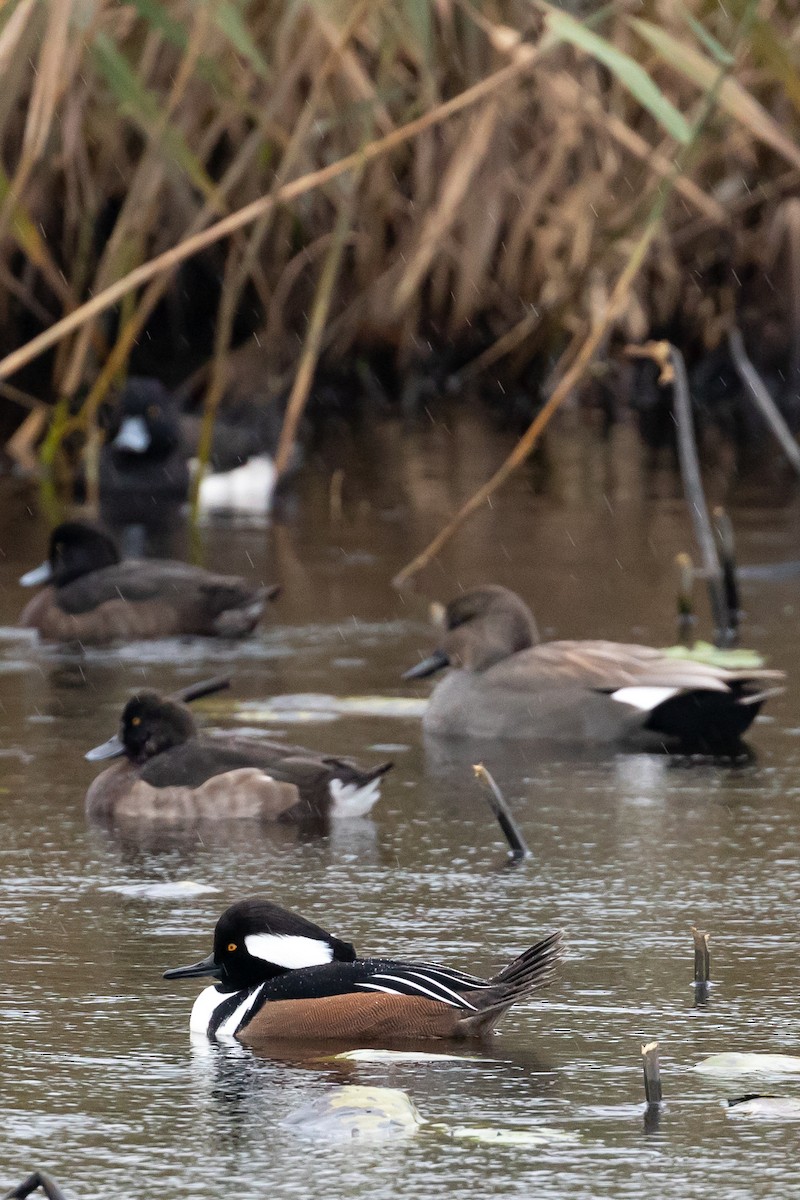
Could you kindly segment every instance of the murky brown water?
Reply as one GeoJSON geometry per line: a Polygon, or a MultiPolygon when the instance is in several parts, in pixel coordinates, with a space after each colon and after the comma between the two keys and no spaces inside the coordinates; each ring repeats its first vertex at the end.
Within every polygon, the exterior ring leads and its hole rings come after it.
{"type": "MultiPolygon", "coordinates": [[[[691,543],[686,514],[670,469],[646,477],[634,438],[621,429],[607,449],[581,435],[552,443],[548,470],[520,477],[457,539],[411,595],[397,596],[388,581],[505,453],[507,441],[468,418],[412,433],[388,423],[358,446],[346,440],[308,465],[294,521],[270,531],[209,526],[200,539],[207,564],[282,582],[285,591],[259,637],[238,647],[172,642],[66,658],[10,631],[26,597],[15,581],[45,550],[46,526],[29,494],[6,480],[0,498],[0,951],[3,979],[0,1060],[0,1190],[44,1166],[79,1200],[148,1197],[430,1196],[440,1189],[473,1196],[620,1197],[655,1189],[661,1197],[705,1197],[711,1180],[729,1198],[786,1195],[796,1191],[796,1126],[731,1120],[720,1099],[754,1090],[800,1095],[800,1080],[710,1082],[689,1069],[704,1055],[725,1049],[800,1052],[797,837],[800,769],[798,582],[745,584],[745,642],[790,671],[790,687],[752,731],[758,761],[741,769],[675,766],[654,757],[621,757],[602,763],[545,760],[532,749],[490,747],[485,759],[506,791],[535,856],[515,872],[502,869],[506,850],[467,764],[422,744],[418,717],[309,714],[302,725],[233,707],[275,695],[424,696],[426,688],[400,684],[399,675],[427,645],[426,602],[482,580],[505,582],[531,599],[547,636],[600,636],[665,644],[673,641],[673,555],[691,543]],[[162,982],[161,970],[207,954],[215,919],[230,901],[257,892],[315,919],[366,951],[413,955],[489,973],[546,930],[561,924],[569,935],[569,957],[554,988],[509,1016],[492,1045],[461,1061],[400,1066],[320,1063],[309,1056],[190,1045],[187,1020],[197,986],[162,982]],[[373,817],[342,825],[326,840],[301,840],[293,829],[195,831],[183,837],[113,836],[86,826],[82,799],[95,770],[83,752],[111,734],[127,693],[142,682],[168,690],[218,671],[223,663],[235,672],[234,692],[204,706],[210,725],[252,725],[339,753],[397,761],[373,817]],[[512,1129],[552,1126],[575,1137],[537,1149],[464,1143],[430,1131],[402,1143],[314,1144],[280,1127],[283,1116],[331,1084],[347,1081],[403,1087],[429,1120],[512,1129]],[[656,1134],[642,1130],[640,1042],[659,1038],[667,1106],[656,1134]],[[714,987],[706,1007],[693,1006],[691,924],[711,930],[714,987]],[[148,894],[147,886],[180,880],[202,883],[217,891],[177,900],[148,894]],[[327,494],[333,465],[345,468],[343,515],[332,519],[327,494]]],[[[775,473],[761,486],[729,496],[744,563],[798,558],[798,502],[775,473]]]]}

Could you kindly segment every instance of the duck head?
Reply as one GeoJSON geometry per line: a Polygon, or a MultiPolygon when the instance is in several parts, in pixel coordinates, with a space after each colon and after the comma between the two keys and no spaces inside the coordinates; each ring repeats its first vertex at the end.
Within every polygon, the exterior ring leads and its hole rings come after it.
{"type": "Polygon", "coordinates": [[[467,592],[453,600],[444,609],[441,605],[432,606],[433,620],[442,631],[439,645],[432,655],[404,673],[403,679],[414,679],[429,676],[448,666],[474,672],[484,671],[495,663],[535,644],[538,636],[532,614],[520,597],[506,588],[494,585],[486,585],[467,592]]]}
{"type": "Polygon", "coordinates": [[[235,903],[223,913],[215,927],[213,951],[208,957],[192,965],[168,970],[163,974],[165,979],[190,978],[210,976],[220,981],[219,986],[224,990],[236,991],[249,988],[292,970],[321,965],[334,961],[353,962],[357,957],[353,946],[334,937],[320,927],[263,899],[253,898],[235,903]]]}
{"type": "Polygon", "coordinates": [[[197,734],[197,727],[191,713],[186,705],[171,699],[163,697],[155,691],[145,690],[133,696],[127,703],[122,714],[119,732],[106,742],[90,750],[84,757],[90,762],[126,755],[132,763],[142,764],[162,752],[185,742],[197,734]]]}
{"type": "Polygon", "coordinates": [[[117,405],[112,414],[107,432],[107,442],[115,457],[125,460],[146,457],[153,460],[164,459],[174,452],[180,444],[180,430],[173,400],[161,381],[144,377],[130,377],[121,393],[117,405]]]}
{"type": "Polygon", "coordinates": [[[96,570],[117,564],[121,559],[115,544],[108,534],[96,527],[84,522],[71,521],[60,524],[51,533],[48,559],[38,567],[24,574],[19,581],[21,585],[27,587],[50,582],[57,588],[96,570]]]}

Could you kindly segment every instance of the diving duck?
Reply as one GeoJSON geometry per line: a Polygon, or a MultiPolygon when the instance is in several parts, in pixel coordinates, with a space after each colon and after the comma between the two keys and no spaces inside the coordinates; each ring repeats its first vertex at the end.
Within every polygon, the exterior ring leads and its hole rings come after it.
{"type": "Polygon", "coordinates": [[[556,932],[539,941],[489,980],[425,962],[403,961],[390,958],[359,958],[352,944],[262,898],[251,898],[230,906],[216,924],[212,954],[198,963],[165,971],[166,980],[210,976],[218,982],[202,991],[193,1004],[189,1031],[212,1038],[231,1037],[250,1044],[288,1038],[301,1040],[384,1041],[437,1038],[479,1038],[489,1034],[506,1011],[550,981],[562,950],[562,933],[556,932]]]}

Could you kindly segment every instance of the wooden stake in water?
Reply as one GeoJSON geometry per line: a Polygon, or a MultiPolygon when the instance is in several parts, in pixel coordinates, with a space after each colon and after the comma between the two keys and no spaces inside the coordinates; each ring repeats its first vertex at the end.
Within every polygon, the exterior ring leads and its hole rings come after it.
{"type": "Polygon", "coordinates": [[[735,539],[732,521],[723,506],[716,506],[713,510],[714,527],[720,556],[723,578],[723,587],[727,609],[728,627],[734,636],[739,629],[740,601],[736,566],[735,539]]]}
{"type": "Polygon", "coordinates": [[[183,703],[189,703],[195,700],[217,693],[230,687],[232,679],[228,676],[220,676],[190,685],[173,693],[169,698],[175,701],[183,703]]]}
{"type": "Polygon", "coordinates": [[[690,554],[681,551],[676,557],[675,562],[678,572],[677,616],[678,620],[678,642],[690,649],[694,644],[694,628],[696,619],[693,609],[694,566],[690,554]]]}
{"type": "Polygon", "coordinates": [[[487,800],[510,846],[509,859],[514,862],[519,861],[530,855],[530,851],[509,810],[504,797],[495,780],[482,763],[472,766],[476,776],[488,785],[487,800]]]}
{"type": "Polygon", "coordinates": [[[21,1183],[4,1195],[3,1200],[23,1200],[40,1187],[49,1200],[67,1200],[63,1192],[51,1178],[42,1171],[36,1171],[21,1183]]]}
{"type": "Polygon", "coordinates": [[[662,1103],[662,1091],[658,1052],[658,1041],[653,1041],[642,1046],[641,1050],[642,1056],[645,1093],[646,1102],[649,1108],[656,1107],[662,1103]]]}
{"type": "Polygon", "coordinates": [[[696,987],[707,989],[710,982],[710,967],[709,934],[693,926],[691,930],[694,942],[694,982],[696,987]]]}

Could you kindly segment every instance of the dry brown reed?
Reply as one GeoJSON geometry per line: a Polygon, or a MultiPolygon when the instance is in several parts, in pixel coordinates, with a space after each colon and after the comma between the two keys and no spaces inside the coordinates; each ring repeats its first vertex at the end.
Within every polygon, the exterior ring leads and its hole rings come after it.
{"type": "Polygon", "coordinates": [[[155,320],[192,321],[197,305],[181,265],[202,254],[217,319],[207,410],[213,414],[237,356],[229,354],[246,293],[262,312],[257,378],[264,400],[304,362],[302,393],[320,353],[341,357],[357,349],[389,346],[400,366],[453,342],[472,352],[472,376],[512,362],[514,370],[572,344],[574,355],[607,308],[646,215],[721,70],[728,70],[714,114],[665,208],[642,271],[618,300],[608,329],[636,339],[677,317],[706,345],[723,338],[736,316],[732,280],[767,262],[782,207],[800,179],[798,46],[791,0],[761,0],[745,39],[733,40],[744,4],[655,3],[646,8],[618,0],[585,22],[530,0],[377,0],[360,4],[323,0],[290,5],[271,0],[53,0],[47,5],[21,0],[0,5],[0,309],[5,379],[48,350],[49,393],[59,401],[45,453],[51,460],[66,432],[91,429],[98,406],[155,320]]]}

